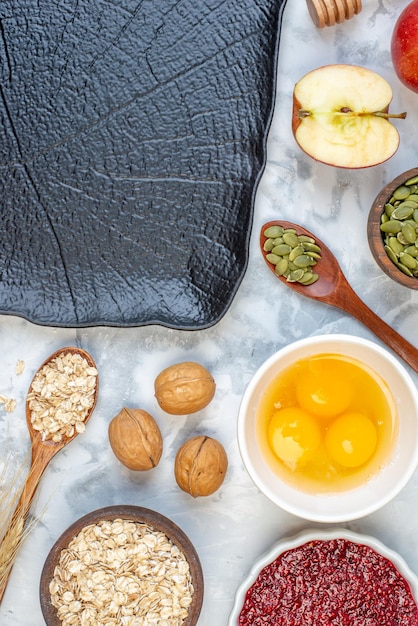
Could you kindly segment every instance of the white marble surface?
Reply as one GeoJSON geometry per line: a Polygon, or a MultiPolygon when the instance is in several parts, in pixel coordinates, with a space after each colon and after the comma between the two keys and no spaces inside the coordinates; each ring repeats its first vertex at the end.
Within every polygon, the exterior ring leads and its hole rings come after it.
{"type": "MultiPolygon", "coordinates": [[[[405,170],[417,165],[418,96],[402,86],[394,74],[389,53],[392,24],[408,0],[363,0],[363,11],[349,22],[317,31],[308,14],[304,0],[288,0],[283,22],[278,70],[277,101],[268,140],[268,162],[257,193],[249,267],[233,303],[223,319],[211,329],[191,332],[176,331],[154,326],[126,329],[93,328],[80,330],[43,328],[11,316],[0,319],[0,393],[17,399],[16,411],[7,414],[0,406],[0,454],[12,449],[16,463],[23,462],[29,446],[24,409],[25,395],[34,371],[49,354],[64,345],[76,344],[88,350],[97,362],[101,380],[99,402],[86,432],[53,460],[43,478],[31,513],[42,517],[18,556],[0,610],[1,626],[41,626],[43,622],[38,595],[39,578],[46,555],[59,534],[77,518],[94,509],[120,502],[150,507],[172,518],[190,536],[200,555],[205,577],[206,590],[199,626],[225,625],[233,604],[235,591],[255,560],[278,539],[314,525],[290,515],[275,507],[253,486],[242,465],[236,441],[236,419],[242,393],[257,367],[273,352],[294,339],[321,333],[345,332],[376,340],[372,332],[341,311],[304,299],[286,288],[267,271],[258,250],[258,235],[261,225],[270,219],[282,218],[299,222],[322,238],[335,252],[346,275],[359,295],[377,314],[418,347],[418,293],[396,284],[384,275],[371,257],[366,240],[366,224],[369,207],[381,186],[405,170]],[[310,69],[335,61],[362,65],[380,72],[394,87],[393,111],[408,110],[408,118],[396,124],[402,137],[398,153],[386,163],[364,171],[345,171],[318,164],[302,153],[296,145],[290,131],[291,95],[295,82],[310,69]],[[110,451],[106,434],[109,421],[124,406],[140,406],[155,415],[163,433],[165,449],[161,464],[149,474],[132,473],[122,467],[110,451]],[[218,385],[214,401],[201,414],[172,418],[159,411],[153,396],[153,378],[165,366],[184,359],[201,361],[212,371],[218,385]],[[208,432],[224,444],[230,463],[225,483],[214,496],[195,500],[178,490],[173,477],[173,459],[178,446],[190,435],[208,432]],[[16,360],[25,360],[25,371],[19,376],[15,375],[16,360]]],[[[414,476],[403,492],[380,512],[345,525],[352,530],[372,534],[400,553],[418,574],[418,537],[415,529],[418,512],[418,474],[414,476]]]]}

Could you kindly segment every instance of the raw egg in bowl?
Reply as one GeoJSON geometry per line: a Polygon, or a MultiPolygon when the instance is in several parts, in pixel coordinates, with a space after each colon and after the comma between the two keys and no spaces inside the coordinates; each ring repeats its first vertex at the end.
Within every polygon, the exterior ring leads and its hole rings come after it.
{"type": "Polygon", "coordinates": [[[409,373],[393,354],[373,341],[348,335],[334,334],[306,338],[284,347],[269,358],[254,375],[243,395],[238,418],[238,442],[244,465],[256,486],[272,501],[285,510],[302,518],[320,522],[341,522],[359,518],[374,512],[395,497],[413,475],[418,461],[418,391],[409,373]]]}

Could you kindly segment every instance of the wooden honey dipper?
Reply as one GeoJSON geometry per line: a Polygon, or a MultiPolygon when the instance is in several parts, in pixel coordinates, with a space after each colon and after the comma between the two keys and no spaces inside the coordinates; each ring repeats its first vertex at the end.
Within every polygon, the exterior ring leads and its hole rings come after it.
{"type": "Polygon", "coordinates": [[[361,0],[306,0],[307,6],[311,17],[314,23],[318,28],[322,28],[325,26],[332,26],[341,23],[346,20],[350,19],[361,11],[362,7],[361,0]]]}

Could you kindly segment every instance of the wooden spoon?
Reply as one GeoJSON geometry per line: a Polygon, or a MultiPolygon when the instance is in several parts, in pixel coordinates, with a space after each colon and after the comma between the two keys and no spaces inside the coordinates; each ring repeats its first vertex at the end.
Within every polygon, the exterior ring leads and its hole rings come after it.
{"type": "MultiPolygon", "coordinates": [[[[50,439],[43,439],[41,432],[33,428],[31,420],[31,412],[28,398],[26,404],[26,418],[31,440],[32,459],[28,475],[8,529],[2,539],[0,545],[12,541],[11,537],[13,532],[13,545],[18,545],[24,531],[24,524],[27,518],[33,498],[40,480],[46,468],[53,457],[79,434],[75,428],[73,436],[63,436],[61,441],[55,442],[50,439]],[[19,520],[22,534],[18,534],[15,520],[19,520]]],[[[54,352],[40,367],[34,377],[45,366],[57,357],[69,354],[78,354],[85,359],[90,367],[97,368],[91,356],[83,350],[73,347],[67,347],[54,352]]],[[[0,585],[0,604],[8,582],[16,552],[14,552],[12,561],[0,585]]],[[[85,424],[90,417],[96,404],[98,391],[98,377],[95,384],[93,403],[84,420],[85,424]]],[[[28,391],[30,392],[33,384],[33,379],[28,391]]]]}
{"type": "Polygon", "coordinates": [[[378,337],[396,353],[414,370],[418,373],[418,349],[411,344],[380,318],[361,300],[350,286],[341,269],[336,258],[328,247],[314,235],[299,225],[285,221],[272,221],[265,224],[261,229],[260,240],[261,251],[268,266],[282,282],[300,294],[309,298],[332,305],[352,315],[370,329],[378,337]],[[263,233],[267,228],[278,224],[284,228],[294,228],[298,235],[303,234],[312,237],[321,249],[321,258],[314,267],[314,271],[320,276],[317,282],[307,286],[294,282],[288,282],[285,277],[277,276],[274,266],[265,258],[267,254],[264,250],[264,244],[267,238],[263,233]]]}

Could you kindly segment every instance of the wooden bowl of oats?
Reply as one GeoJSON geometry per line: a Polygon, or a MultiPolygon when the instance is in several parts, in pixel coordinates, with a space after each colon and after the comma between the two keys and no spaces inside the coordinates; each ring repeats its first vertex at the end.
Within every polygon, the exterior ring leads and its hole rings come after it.
{"type": "Polygon", "coordinates": [[[166,623],[175,626],[195,626],[199,617],[203,600],[204,582],[202,570],[198,554],[187,536],[174,522],[157,512],[141,507],[122,505],[103,508],[89,513],[72,524],[57,540],[48,554],[42,571],[40,583],[40,604],[45,621],[48,626],[67,626],[79,624],[95,626],[99,623],[115,625],[130,623],[129,618],[140,618],[142,624],[166,623]]]}

